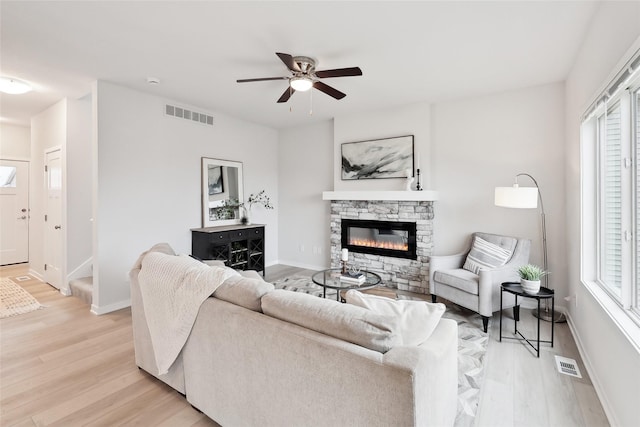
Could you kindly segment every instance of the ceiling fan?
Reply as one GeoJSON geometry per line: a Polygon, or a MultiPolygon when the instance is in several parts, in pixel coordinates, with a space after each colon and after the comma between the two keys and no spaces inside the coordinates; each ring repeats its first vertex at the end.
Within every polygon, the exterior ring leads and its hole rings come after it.
{"type": "Polygon", "coordinates": [[[361,76],[362,72],[359,67],[355,67],[316,71],[316,60],[305,56],[294,56],[284,53],[275,53],[288,68],[292,76],[284,77],[271,77],[265,78],[243,79],[236,80],[239,83],[276,80],[289,80],[289,86],[278,100],[277,103],[282,103],[287,102],[293,93],[297,91],[307,91],[313,87],[334,98],[340,100],[347,95],[317,79],[326,78],[352,76],[361,76]]]}

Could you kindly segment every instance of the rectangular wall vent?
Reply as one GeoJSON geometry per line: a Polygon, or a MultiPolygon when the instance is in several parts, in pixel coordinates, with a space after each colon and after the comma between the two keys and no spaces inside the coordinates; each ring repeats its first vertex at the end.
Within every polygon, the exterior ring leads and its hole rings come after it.
{"type": "Polygon", "coordinates": [[[204,113],[193,111],[189,109],[177,106],[166,104],[165,107],[165,115],[166,115],[187,120],[205,125],[213,126],[214,119],[213,116],[204,113]]]}
{"type": "Polygon", "coordinates": [[[582,378],[580,371],[575,360],[573,359],[563,357],[559,356],[555,356],[556,364],[558,371],[563,374],[573,376],[573,377],[582,378]]]}

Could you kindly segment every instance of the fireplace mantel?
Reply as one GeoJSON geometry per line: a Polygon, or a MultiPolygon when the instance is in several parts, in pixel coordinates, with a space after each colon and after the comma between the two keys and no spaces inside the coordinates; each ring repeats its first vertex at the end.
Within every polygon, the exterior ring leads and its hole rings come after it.
{"type": "Polygon", "coordinates": [[[367,200],[371,201],[375,200],[388,201],[434,201],[438,200],[438,193],[435,191],[427,190],[425,191],[326,191],[322,193],[323,200],[351,200],[355,201],[362,200],[367,200]]]}

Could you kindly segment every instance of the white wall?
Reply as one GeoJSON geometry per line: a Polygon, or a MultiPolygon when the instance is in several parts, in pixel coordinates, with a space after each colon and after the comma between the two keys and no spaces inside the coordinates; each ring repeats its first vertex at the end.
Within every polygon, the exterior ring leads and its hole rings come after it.
{"type": "Polygon", "coordinates": [[[333,185],[333,121],[280,131],[279,140],[279,231],[279,263],[318,270],[329,267],[330,213],[330,203],[322,200],[322,192],[330,190],[333,185]]]}
{"type": "Polygon", "coordinates": [[[5,124],[0,124],[0,158],[4,159],[19,160],[30,160],[31,142],[30,128],[5,124]]]}
{"type": "Polygon", "coordinates": [[[565,145],[566,159],[565,166],[566,198],[566,231],[567,253],[569,269],[567,281],[570,295],[575,296],[569,308],[569,319],[584,360],[590,368],[591,377],[612,425],[629,426],[638,424],[638,407],[640,392],[640,354],[612,319],[581,283],[580,276],[580,138],[579,131],[581,116],[608,78],[625,53],[640,35],[640,2],[602,2],[586,36],[583,45],[566,82],[566,141],[565,145]]]}
{"type": "MultiPolygon", "coordinates": [[[[494,190],[496,186],[511,186],[517,173],[528,173],[534,177],[541,189],[546,215],[549,269],[552,273],[548,281],[560,295],[555,304],[560,304],[565,293],[566,271],[564,236],[564,177],[563,173],[564,153],[563,149],[564,131],[564,87],[561,82],[476,98],[437,104],[432,107],[433,188],[439,192],[439,200],[435,203],[434,234],[434,254],[451,254],[461,251],[469,244],[471,232],[480,231],[528,238],[532,240],[531,262],[542,266],[541,222],[539,209],[509,209],[494,206],[494,190]]],[[[519,177],[519,185],[535,186],[528,177],[519,177]]]]}
{"type": "Polygon", "coordinates": [[[269,211],[254,209],[252,222],[266,224],[266,263],[273,263],[278,257],[278,157],[277,134],[275,130],[215,113],[214,126],[208,126],[164,115],[164,103],[180,104],[106,82],[99,81],[94,92],[97,121],[95,151],[97,168],[96,172],[94,218],[95,222],[94,263],[94,311],[100,313],[120,308],[129,304],[129,287],[127,274],[140,253],[159,242],[169,242],[178,253],[191,253],[191,228],[201,227],[201,156],[243,162],[245,196],[265,188],[276,209],[269,211]]]}
{"type": "MultiPolygon", "coordinates": [[[[332,181],[335,190],[404,190],[404,179],[345,181],[340,180],[341,143],[409,134],[415,135],[416,152],[425,175],[424,187],[439,192],[440,198],[435,204],[434,254],[455,253],[467,245],[471,231],[485,231],[527,237],[533,239],[532,262],[542,263],[540,212],[536,210],[510,210],[493,206],[494,186],[511,186],[516,172],[527,172],[535,177],[542,189],[547,217],[549,256],[549,267],[553,274],[553,282],[562,294],[566,275],[564,257],[564,187],[563,183],[564,85],[557,83],[500,94],[433,105],[421,104],[334,118],[333,140],[328,128],[312,126],[281,132],[280,181],[281,197],[288,199],[281,217],[280,262],[295,265],[326,261],[329,248],[329,201],[318,206],[321,191],[332,181]],[[308,253],[310,241],[319,239],[324,256],[319,257],[308,253]],[[328,155],[334,160],[329,167],[313,169],[313,173],[303,173],[328,155]],[[313,159],[303,167],[299,158],[313,159]],[[302,206],[296,199],[314,204],[302,206]],[[300,252],[300,244],[305,245],[305,253],[300,252]]],[[[528,178],[521,178],[520,183],[525,186],[534,185],[528,178]]]]}
{"type": "Polygon", "coordinates": [[[91,146],[92,106],[90,97],[86,97],[80,100],[68,100],[67,119],[66,161],[67,169],[66,173],[67,207],[67,273],[73,278],[91,275],[92,237],[92,155],[91,146]]]}
{"type": "MultiPolygon", "coordinates": [[[[67,100],[63,99],[31,119],[31,143],[30,182],[30,213],[29,240],[29,259],[31,272],[38,276],[43,277],[44,271],[44,227],[45,176],[44,170],[45,158],[44,154],[47,149],[54,147],[61,147],[63,159],[63,178],[64,180],[65,154],[65,149],[67,133],[67,100]]],[[[67,229],[63,219],[63,229],[67,229]]],[[[61,266],[63,271],[66,266],[61,266]]]]}
{"type": "MultiPolygon", "coordinates": [[[[391,109],[374,111],[353,115],[337,117],[334,120],[334,190],[338,191],[361,190],[405,190],[405,178],[383,179],[353,180],[342,181],[341,176],[341,144],[351,142],[408,135],[414,135],[414,151],[416,166],[420,168],[422,176],[421,182],[424,189],[431,190],[431,160],[430,105],[426,103],[421,103],[391,109]]],[[[327,187],[327,191],[332,189],[327,187]]]]}

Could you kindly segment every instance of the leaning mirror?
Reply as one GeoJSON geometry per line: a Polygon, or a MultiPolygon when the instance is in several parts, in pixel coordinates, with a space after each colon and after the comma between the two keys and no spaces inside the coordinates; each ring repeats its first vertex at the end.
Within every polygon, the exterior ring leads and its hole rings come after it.
{"type": "Polygon", "coordinates": [[[203,227],[236,224],[240,223],[240,206],[243,200],[243,174],[241,162],[208,158],[202,157],[202,209],[203,227]]]}

